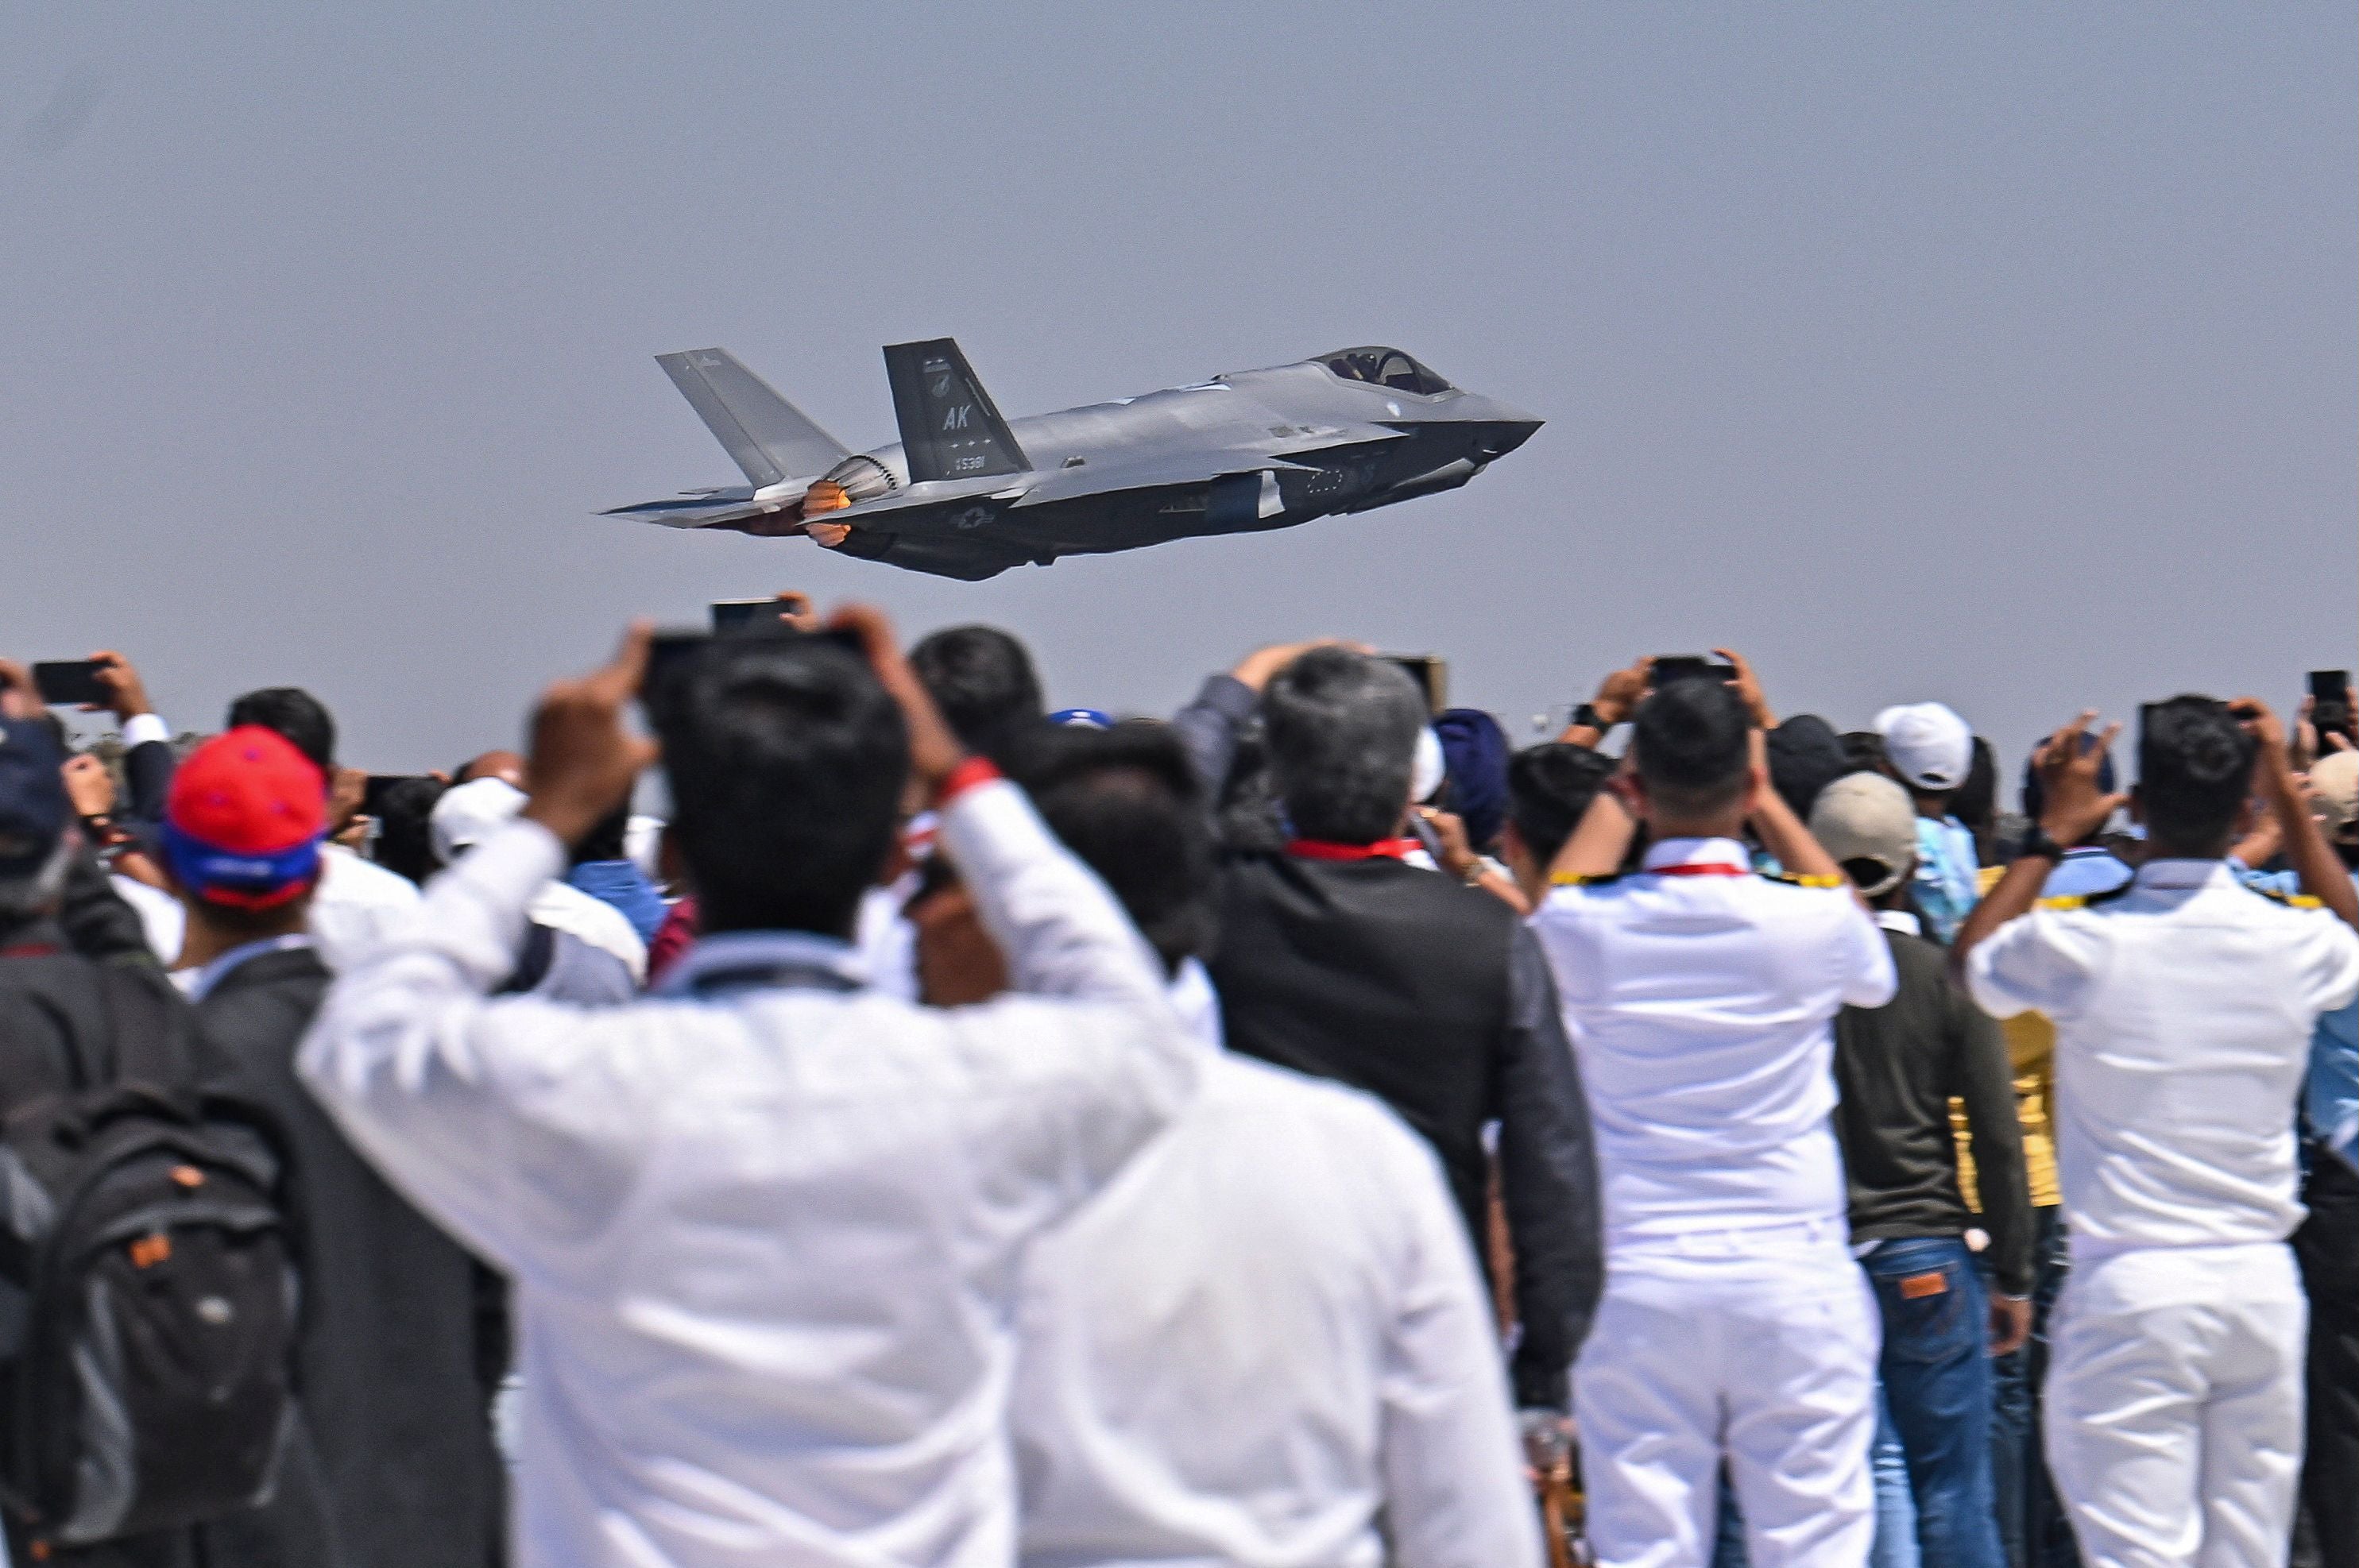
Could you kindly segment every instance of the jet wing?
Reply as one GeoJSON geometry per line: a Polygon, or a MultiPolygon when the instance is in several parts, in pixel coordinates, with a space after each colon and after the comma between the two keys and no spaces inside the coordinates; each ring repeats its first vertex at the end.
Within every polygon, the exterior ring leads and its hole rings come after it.
{"type": "Polygon", "coordinates": [[[1276,437],[1267,448],[1122,453],[1042,473],[1015,505],[1022,509],[1111,492],[1202,485],[1224,477],[1280,469],[1309,469],[1321,466],[1316,460],[1323,454],[1349,452],[1407,439],[1406,433],[1376,426],[1361,426],[1276,437]]]}

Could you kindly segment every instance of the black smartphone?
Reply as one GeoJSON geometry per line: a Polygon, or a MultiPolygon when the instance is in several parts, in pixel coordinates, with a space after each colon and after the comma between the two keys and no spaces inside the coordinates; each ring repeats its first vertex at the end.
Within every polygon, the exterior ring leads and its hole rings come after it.
{"type": "Polygon", "coordinates": [[[1651,678],[1654,687],[1659,689],[1679,681],[1696,679],[1732,683],[1737,678],[1734,665],[1693,655],[1658,655],[1651,662],[1651,678]]]}
{"type": "Polygon", "coordinates": [[[642,685],[643,702],[657,696],[682,665],[703,647],[718,640],[788,639],[807,636],[834,643],[865,663],[867,652],[857,633],[847,630],[827,630],[805,634],[782,622],[752,621],[730,629],[711,632],[691,628],[660,629],[651,637],[647,665],[642,685]]]}
{"type": "Polygon", "coordinates": [[[2312,722],[2321,733],[2335,732],[2349,740],[2359,739],[2354,733],[2355,724],[2350,671],[2344,670],[2313,670],[2308,676],[2309,694],[2312,700],[2312,722]]]}
{"type": "Polygon", "coordinates": [[[31,672],[37,688],[44,703],[53,706],[93,704],[103,706],[110,700],[108,693],[96,677],[101,666],[93,660],[40,662],[34,665],[31,672]]]}
{"type": "Polygon", "coordinates": [[[361,813],[370,817],[382,820],[386,797],[393,787],[427,775],[392,775],[373,773],[366,776],[362,795],[361,813]]]}
{"type": "Polygon", "coordinates": [[[1410,655],[1388,654],[1382,656],[1403,669],[1419,687],[1427,700],[1430,713],[1438,716],[1448,708],[1448,668],[1446,660],[1435,655],[1410,655]]]}
{"type": "Polygon", "coordinates": [[[712,628],[714,633],[724,633],[762,626],[766,622],[774,622],[785,607],[777,598],[767,598],[713,601],[710,606],[712,628]]]}

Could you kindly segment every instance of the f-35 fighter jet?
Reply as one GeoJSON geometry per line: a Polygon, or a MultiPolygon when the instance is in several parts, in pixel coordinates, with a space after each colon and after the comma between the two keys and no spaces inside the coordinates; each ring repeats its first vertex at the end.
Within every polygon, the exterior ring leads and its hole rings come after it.
{"type": "Polygon", "coordinates": [[[1542,422],[1513,406],[1454,386],[1400,350],[1364,347],[1128,398],[1008,421],[1003,418],[952,339],[888,345],[884,352],[902,440],[855,456],[727,352],[717,348],[658,355],[657,360],[743,470],[748,483],[615,509],[612,514],[686,528],[723,528],[764,535],[806,535],[843,554],[954,579],[982,580],[1021,563],[1048,564],[1065,555],[1119,551],[1185,537],[1273,529],[1453,489],[1526,441],[1542,422]]]}

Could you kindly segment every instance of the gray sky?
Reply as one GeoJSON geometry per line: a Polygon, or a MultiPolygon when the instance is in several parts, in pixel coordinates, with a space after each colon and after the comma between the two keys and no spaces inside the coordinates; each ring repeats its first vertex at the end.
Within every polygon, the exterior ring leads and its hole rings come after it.
{"type": "Polygon", "coordinates": [[[0,517],[11,547],[6,653],[45,658],[124,646],[177,721],[206,725],[245,687],[310,684],[338,709],[349,761],[386,771],[437,765],[513,737],[534,688],[599,654],[629,612],[693,622],[706,600],[794,587],[883,601],[909,630],[989,619],[1031,641],[1058,702],[1158,711],[1255,643],[1327,632],[1451,657],[1457,697],[1524,720],[1633,654],[1734,643],[1756,655],[1777,705],[1859,725],[1886,700],[1946,698],[2010,752],[2082,702],[2119,713],[2171,690],[2252,688],[2289,702],[2310,665],[2358,664],[2359,15],[2347,2],[2277,5],[830,6],[582,4],[171,6],[83,0],[0,11],[0,517]],[[893,437],[878,344],[953,333],[1009,415],[1145,391],[1357,342],[1389,342],[1552,421],[1527,447],[1458,493],[1258,537],[1195,541],[960,585],[834,557],[807,542],[690,536],[589,514],[738,476],[648,356],[724,344],[856,449],[893,437]]]}

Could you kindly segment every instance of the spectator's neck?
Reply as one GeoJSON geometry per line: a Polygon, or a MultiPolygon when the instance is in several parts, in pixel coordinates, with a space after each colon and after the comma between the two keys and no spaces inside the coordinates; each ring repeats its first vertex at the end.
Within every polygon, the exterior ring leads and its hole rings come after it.
{"type": "Polygon", "coordinates": [[[181,903],[188,917],[179,968],[201,968],[230,952],[249,944],[302,933],[306,927],[310,899],[307,897],[260,917],[228,920],[200,901],[184,896],[181,903]]]}

